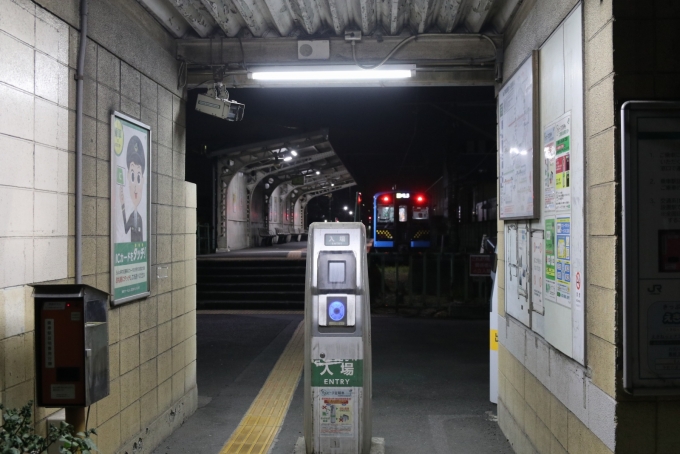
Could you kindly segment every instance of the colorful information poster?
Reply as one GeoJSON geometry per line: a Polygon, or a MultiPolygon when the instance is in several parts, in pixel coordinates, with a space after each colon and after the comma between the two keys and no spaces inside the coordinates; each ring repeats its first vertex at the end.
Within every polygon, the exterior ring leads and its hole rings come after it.
{"type": "Polygon", "coordinates": [[[112,301],[114,305],[148,296],[150,292],[149,277],[150,262],[149,249],[151,166],[150,150],[151,132],[148,126],[115,111],[111,118],[111,233],[112,239],[111,264],[111,291],[113,295],[112,301]]]}
{"type": "Polygon", "coordinates": [[[569,211],[571,206],[570,158],[571,154],[570,140],[571,132],[571,113],[569,112],[563,116],[554,124],[555,140],[555,191],[556,195],[555,206],[555,210],[559,212],[564,211],[569,211]]]}
{"type": "Polygon", "coordinates": [[[544,299],[554,302],[556,297],[556,273],[555,266],[556,262],[555,249],[555,219],[547,219],[545,222],[545,229],[544,233],[545,239],[545,286],[544,299]]]}
{"type": "Polygon", "coordinates": [[[355,403],[351,388],[341,388],[323,389],[319,389],[319,396],[318,400],[320,420],[319,425],[319,434],[323,437],[352,437],[354,433],[355,403]]]}
{"type": "Polygon", "coordinates": [[[570,292],[571,288],[570,249],[571,223],[570,216],[556,219],[556,241],[557,257],[555,270],[557,285],[557,298],[556,302],[567,307],[571,307],[571,303],[570,292]]]}
{"type": "Polygon", "coordinates": [[[569,212],[571,208],[571,112],[570,111],[544,129],[544,146],[543,150],[544,166],[544,207],[546,212],[569,212]]]}

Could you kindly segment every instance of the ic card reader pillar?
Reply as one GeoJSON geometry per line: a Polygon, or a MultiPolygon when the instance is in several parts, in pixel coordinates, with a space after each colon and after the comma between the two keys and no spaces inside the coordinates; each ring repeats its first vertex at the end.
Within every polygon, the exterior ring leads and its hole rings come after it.
{"type": "Polygon", "coordinates": [[[365,229],[363,223],[315,223],[310,225],[307,258],[307,277],[305,297],[305,361],[304,366],[305,406],[304,434],[306,454],[369,454],[371,447],[371,331],[367,260],[365,245],[365,229]]]}

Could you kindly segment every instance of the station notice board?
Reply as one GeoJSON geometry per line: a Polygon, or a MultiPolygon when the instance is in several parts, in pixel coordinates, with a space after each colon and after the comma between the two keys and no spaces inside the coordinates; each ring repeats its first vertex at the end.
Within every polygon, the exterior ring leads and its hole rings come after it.
{"type": "Polygon", "coordinates": [[[499,179],[499,218],[504,220],[537,219],[539,214],[539,206],[535,201],[539,192],[539,173],[540,165],[538,147],[539,140],[538,111],[538,52],[535,51],[508,80],[501,89],[498,96],[498,119],[500,168],[499,179]]]}
{"type": "Polygon", "coordinates": [[[470,255],[470,264],[469,268],[471,277],[488,277],[491,275],[492,261],[492,255],[486,254],[481,254],[477,255],[470,255]]]}
{"type": "Polygon", "coordinates": [[[649,395],[680,394],[680,103],[632,101],[624,104],[621,109],[622,139],[623,213],[623,239],[624,367],[624,389],[632,394],[649,395]]]}

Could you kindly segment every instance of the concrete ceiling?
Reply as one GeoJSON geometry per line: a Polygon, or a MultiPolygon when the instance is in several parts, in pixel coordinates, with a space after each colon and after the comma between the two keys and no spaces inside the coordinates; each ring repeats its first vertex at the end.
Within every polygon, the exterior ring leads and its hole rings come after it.
{"type": "MultiPolygon", "coordinates": [[[[417,76],[409,80],[370,82],[363,85],[399,86],[406,85],[493,85],[501,80],[503,34],[523,0],[137,0],[178,40],[177,57],[187,63],[187,76],[183,83],[192,88],[212,79],[222,79],[231,87],[251,87],[266,86],[247,78],[248,71],[257,66],[312,64],[351,64],[374,65],[389,55],[389,63],[417,64],[417,76]],[[306,59],[299,53],[298,40],[328,40],[326,57],[319,60],[306,59]],[[362,38],[355,44],[345,39],[346,32],[361,32],[362,38]],[[418,37],[401,42],[410,36],[418,37]]],[[[335,83],[322,83],[326,87],[335,83]]]]}
{"type": "Polygon", "coordinates": [[[342,36],[348,30],[359,30],[365,35],[381,34],[395,36],[405,32],[414,34],[433,33],[483,33],[502,34],[522,0],[193,0],[137,0],[171,33],[177,38],[199,37],[203,38],[218,37],[264,38],[342,36]]]}

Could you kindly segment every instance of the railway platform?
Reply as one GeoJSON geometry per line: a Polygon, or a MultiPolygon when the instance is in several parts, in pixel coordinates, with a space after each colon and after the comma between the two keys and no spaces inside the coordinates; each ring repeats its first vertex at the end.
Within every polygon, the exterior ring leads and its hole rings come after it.
{"type": "MultiPolygon", "coordinates": [[[[486,321],[472,321],[407,318],[396,316],[374,316],[373,321],[373,435],[385,438],[385,452],[390,454],[511,453],[512,449],[496,422],[496,406],[488,402],[488,333],[486,321]]],[[[302,370],[301,311],[211,311],[198,311],[197,334],[199,409],[185,424],[155,450],[154,454],[216,453],[291,454],[303,429],[303,388],[300,378],[302,370]],[[272,416],[265,418],[253,416],[265,410],[272,416]]]]}

